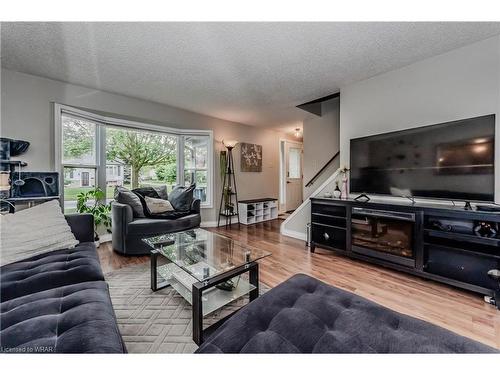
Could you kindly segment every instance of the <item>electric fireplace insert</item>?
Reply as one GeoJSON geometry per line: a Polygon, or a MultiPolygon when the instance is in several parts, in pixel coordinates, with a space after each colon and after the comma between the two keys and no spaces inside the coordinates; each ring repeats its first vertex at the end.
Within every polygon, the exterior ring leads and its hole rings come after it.
{"type": "Polygon", "coordinates": [[[381,259],[409,267],[415,267],[414,235],[415,227],[415,213],[396,212],[352,207],[352,224],[351,228],[352,244],[352,251],[361,254],[381,259]]]}

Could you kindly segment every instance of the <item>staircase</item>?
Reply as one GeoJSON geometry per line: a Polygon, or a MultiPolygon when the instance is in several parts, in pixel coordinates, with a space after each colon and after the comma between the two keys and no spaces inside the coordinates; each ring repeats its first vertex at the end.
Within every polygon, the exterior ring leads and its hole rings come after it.
{"type": "MultiPolygon", "coordinates": [[[[306,241],[306,225],[309,223],[311,214],[311,204],[309,198],[307,198],[282,224],[280,228],[280,233],[287,236],[306,241]]],[[[338,178],[340,173],[340,167],[316,189],[310,196],[311,197],[321,196],[326,192],[332,192],[335,187],[335,182],[338,178]]],[[[338,151],[321,170],[311,179],[312,184],[327,167],[340,155],[338,151]]]]}

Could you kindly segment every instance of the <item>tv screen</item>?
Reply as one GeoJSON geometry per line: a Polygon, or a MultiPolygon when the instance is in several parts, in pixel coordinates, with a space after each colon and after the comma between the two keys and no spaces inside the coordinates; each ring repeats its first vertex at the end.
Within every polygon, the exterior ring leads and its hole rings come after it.
{"type": "Polygon", "coordinates": [[[494,201],[494,158],[495,114],[480,117],[360,138],[351,139],[350,150],[350,193],[382,194],[386,195],[419,197],[471,201],[494,201]]]}

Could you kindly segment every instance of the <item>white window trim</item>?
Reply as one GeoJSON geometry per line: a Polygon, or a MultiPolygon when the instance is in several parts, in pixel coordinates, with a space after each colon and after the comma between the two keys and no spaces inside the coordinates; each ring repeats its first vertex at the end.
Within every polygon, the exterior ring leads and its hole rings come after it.
{"type": "MultiPolygon", "coordinates": [[[[184,159],[183,152],[184,136],[191,135],[200,135],[209,137],[207,154],[208,158],[207,189],[207,201],[201,204],[201,208],[213,208],[214,178],[214,153],[213,130],[184,129],[140,122],[99,115],[90,111],[86,111],[70,106],[57,103],[53,103],[54,109],[54,170],[59,171],[60,181],[60,195],[61,205],[64,205],[64,175],[62,159],[62,113],[71,114],[91,120],[103,125],[119,126],[153,131],[178,136],[178,156],[177,169],[178,183],[184,183],[184,159]]],[[[105,164],[105,141],[98,139],[103,137],[103,131],[98,131],[96,142],[98,142],[96,165],[91,167],[105,173],[105,168],[99,168],[104,161],[105,164]]],[[[98,176],[96,172],[96,186],[99,186],[99,180],[103,176],[98,176]]],[[[70,166],[68,163],[64,166],[70,166]]]]}

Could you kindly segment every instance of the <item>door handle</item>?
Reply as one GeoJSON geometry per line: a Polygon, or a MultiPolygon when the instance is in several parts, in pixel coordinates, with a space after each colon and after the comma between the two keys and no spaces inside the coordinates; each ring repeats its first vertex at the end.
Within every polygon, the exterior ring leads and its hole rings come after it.
{"type": "Polygon", "coordinates": [[[285,182],[288,184],[291,182],[289,181],[285,182]]]}
{"type": "Polygon", "coordinates": [[[328,233],[325,232],[323,236],[325,240],[329,240],[330,239],[330,235],[329,237],[328,233]]]}

